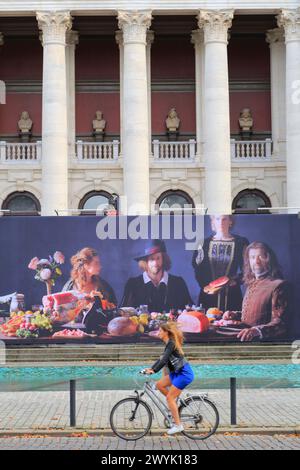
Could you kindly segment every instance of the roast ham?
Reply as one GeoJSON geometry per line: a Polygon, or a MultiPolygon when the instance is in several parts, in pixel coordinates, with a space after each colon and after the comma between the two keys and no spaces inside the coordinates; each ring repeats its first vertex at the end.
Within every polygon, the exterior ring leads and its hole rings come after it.
{"type": "Polygon", "coordinates": [[[195,311],[185,311],[177,318],[177,323],[181,331],[188,333],[202,333],[208,330],[210,323],[207,317],[203,313],[195,311]]]}
{"type": "Polygon", "coordinates": [[[55,293],[50,295],[44,296],[42,302],[43,302],[44,310],[50,310],[54,315],[56,321],[65,322],[74,320],[79,313],[84,309],[89,309],[92,304],[90,300],[86,299],[84,294],[81,294],[74,290],[75,291],[70,291],[55,293]]]}

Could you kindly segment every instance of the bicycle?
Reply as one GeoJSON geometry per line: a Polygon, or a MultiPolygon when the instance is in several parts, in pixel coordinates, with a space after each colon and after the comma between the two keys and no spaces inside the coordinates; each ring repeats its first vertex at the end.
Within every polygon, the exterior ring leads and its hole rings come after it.
{"type": "MultiPolygon", "coordinates": [[[[121,400],[115,404],[110,413],[110,425],[112,430],[118,437],[127,441],[135,441],[144,437],[148,434],[151,428],[154,415],[152,408],[142,397],[147,396],[155,407],[157,408],[164,418],[164,424],[167,429],[173,426],[172,416],[167,406],[160,395],[160,392],[156,393],[155,382],[150,379],[144,383],[142,391],[134,390],[135,396],[130,396],[121,400]]],[[[215,404],[209,399],[207,394],[192,395],[186,394],[185,398],[179,397],[178,402],[178,406],[180,419],[184,427],[182,434],[191,439],[196,440],[203,440],[208,438],[216,432],[219,424],[219,413],[215,404]]],[[[145,374],[145,371],[140,371],[139,374],[145,374]]]]}

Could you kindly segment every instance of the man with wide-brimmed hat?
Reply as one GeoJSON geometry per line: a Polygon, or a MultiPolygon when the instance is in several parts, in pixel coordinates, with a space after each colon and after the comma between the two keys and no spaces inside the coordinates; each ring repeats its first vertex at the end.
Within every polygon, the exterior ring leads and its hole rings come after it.
{"type": "Polygon", "coordinates": [[[146,247],[143,253],[134,258],[139,264],[139,266],[143,271],[142,275],[129,279],[125,287],[123,298],[121,304],[122,307],[138,307],[141,305],[148,305],[148,310],[158,312],[168,311],[172,308],[177,309],[182,309],[187,305],[191,305],[192,301],[186,283],[182,277],[172,275],[168,272],[171,267],[171,261],[166,249],[165,243],[161,240],[152,240],[146,247]]]}

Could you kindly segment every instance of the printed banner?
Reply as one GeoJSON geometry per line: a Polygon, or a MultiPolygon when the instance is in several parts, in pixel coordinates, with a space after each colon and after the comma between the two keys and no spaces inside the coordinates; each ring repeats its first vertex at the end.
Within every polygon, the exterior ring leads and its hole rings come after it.
{"type": "Polygon", "coordinates": [[[296,215],[168,216],[151,217],[12,217],[0,217],[0,340],[15,344],[42,343],[91,343],[156,342],[160,324],[166,321],[175,321],[185,334],[186,342],[248,342],[285,341],[300,338],[300,221],[296,215]]]}

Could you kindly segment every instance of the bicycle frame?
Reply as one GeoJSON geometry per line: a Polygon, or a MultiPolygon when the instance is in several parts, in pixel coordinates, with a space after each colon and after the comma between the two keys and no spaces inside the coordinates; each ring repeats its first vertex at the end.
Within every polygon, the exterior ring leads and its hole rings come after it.
{"type": "MultiPolygon", "coordinates": [[[[156,382],[150,381],[146,381],[144,384],[143,390],[140,394],[136,389],[135,392],[137,395],[137,400],[140,400],[145,394],[149,398],[155,407],[157,408],[168,423],[170,427],[173,425],[172,416],[170,411],[159,395],[154,392],[156,391],[152,389],[151,385],[156,382]]],[[[193,401],[193,396],[187,395],[186,398],[179,398],[180,404],[184,404],[186,399],[192,399],[193,401]]],[[[208,394],[200,394],[202,395],[197,395],[202,401],[204,404],[204,399],[207,398],[208,394]]],[[[185,422],[190,421],[190,417],[184,417],[184,415],[180,421],[185,422]]],[[[152,413],[153,415],[153,411],[150,407],[152,413]]]]}

